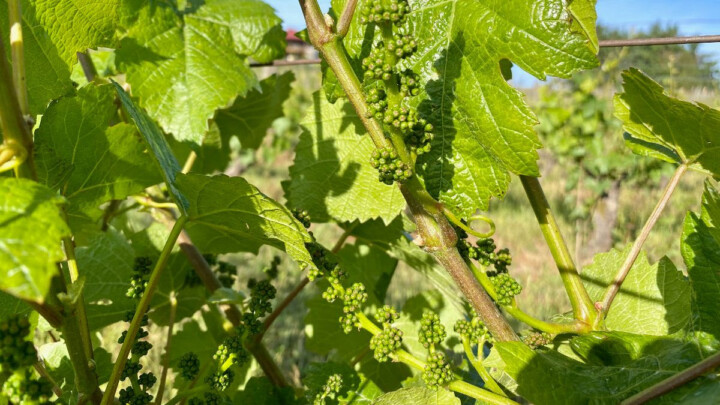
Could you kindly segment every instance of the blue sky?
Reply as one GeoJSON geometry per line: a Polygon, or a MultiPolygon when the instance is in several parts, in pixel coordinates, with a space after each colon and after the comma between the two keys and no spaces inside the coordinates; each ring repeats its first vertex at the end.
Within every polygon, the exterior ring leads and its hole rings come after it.
{"type": "MultiPolygon", "coordinates": [[[[720,35],[720,0],[598,0],[597,9],[599,23],[613,27],[629,30],[644,30],[656,22],[664,24],[678,26],[682,35],[720,35]]],[[[274,7],[284,22],[286,28],[302,29],[305,25],[298,1],[294,0],[266,0],[274,7]]],[[[716,44],[704,44],[700,46],[700,51],[712,54],[716,60],[720,60],[720,43],[716,44]]],[[[318,0],[324,11],[329,8],[330,0],[318,0]]]]}

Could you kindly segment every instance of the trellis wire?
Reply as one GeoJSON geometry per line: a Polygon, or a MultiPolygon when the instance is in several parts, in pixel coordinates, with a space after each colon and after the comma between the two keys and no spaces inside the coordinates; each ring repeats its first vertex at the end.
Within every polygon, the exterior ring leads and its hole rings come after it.
{"type": "MultiPolygon", "coordinates": [[[[649,38],[645,38],[610,40],[605,40],[599,41],[600,48],[613,47],[638,46],[672,45],[683,44],[715,43],[720,42],[720,35],[702,35],[698,36],[668,37],[649,38]]],[[[305,65],[313,65],[321,63],[321,59],[302,59],[298,60],[278,60],[271,63],[251,63],[250,67],[275,67],[305,65]]]]}

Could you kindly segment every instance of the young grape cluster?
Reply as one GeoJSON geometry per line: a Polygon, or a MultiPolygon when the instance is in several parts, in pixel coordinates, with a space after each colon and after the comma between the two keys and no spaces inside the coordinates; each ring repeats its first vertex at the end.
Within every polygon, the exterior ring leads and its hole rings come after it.
{"type": "Polygon", "coordinates": [[[180,373],[182,377],[191,382],[198,374],[200,369],[200,363],[197,354],[192,352],[188,352],[183,355],[180,359],[179,363],[180,373]]]}
{"type": "Polygon", "coordinates": [[[345,333],[350,333],[355,328],[359,328],[359,320],[357,314],[357,312],[361,310],[362,305],[367,301],[368,297],[365,287],[362,283],[355,283],[346,289],[342,297],[344,303],[343,310],[344,315],[341,316],[339,320],[345,333]]]}
{"type": "Polygon", "coordinates": [[[454,331],[459,334],[462,338],[467,339],[471,342],[477,342],[482,338],[489,342],[493,341],[486,326],[479,317],[475,315],[469,320],[458,320],[454,326],[454,331]]]}
{"type": "Polygon", "coordinates": [[[523,287],[513,278],[509,274],[501,273],[491,278],[497,297],[496,301],[501,305],[510,305],[514,297],[520,293],[523,287]]]}
{"type": "Polygon", "coordinates": [[[447,361],[444,353],[437,351],[430,354],[427,359],[425,368],[423,372],[422,377],[428,387],[436,390],[449,383],[455,379],[450,366],[447,361]]]}
{"type": "Polygon", "coordinates": [[[443,342],[447,335],[445,327],[441,323],[438,315],[434,312],[427,310],[423,313],[418,339],[419,341],[425,348],[434,348],[435,345],[443,342]]]}
{"type": "Polygon", "coordinates": [[[523,337],[523,342],[527,345],[535,349],[542,346],[552,343],[552,336],[545,332],[535,331],[523,337]]]}
{"type": "Polygon", "coordinates": [[[317,269],[310,269],[308,276],[309,280],[314,280],[319,277],[325,277],[334,275],[337,276],[342,274],[337,262],[330,251],[317,242],[312,242],[304,244],[309,253],[317,269]]]}
{"type": "Polygon", "coordinates": [[[374,358],[380,362],[384,362],[388,360],[390,355],[402,347],[403,332],[397,328],[386,324],[382,331],[371,338],[370,345],[370,349],[374,351],[374,358]]]}
{"type": "Polygon", "coordinates": [[[373,153],[371,161],[371,165],[379,171],[379,180],[384,183],[389,185],[396,181],[401,183],[410,178],[413,173],[409,166],[401,161],[396,152],[391,148],[385,148],[381,149],[376,149],[373,153]]]}
{"type": "MultiPolygon", "coordinates": [[[[391,132],[401,136],[405,145],[393,145],[397,147],[407,147],[410,152],[419,155],[429,152],[434,135],[433,126],[420,116],[416,108],[411,106],[417,104],[412,99],[420,94],[419,78],[412,70],[398,67],[399,62],[413,55],[418,47],[417,41],[403,29],[388,24],[392,22],[399,26],[403,23],[404,17],[409,11],[409,6],[406,0],[370,0],[361,7],[361,20],[365,23],[383,26],[383,40],[375,44],[368,56],[361,61],[364,74],[365,99],[368,105],[366,116],[383,123],[387,134],[391,132]]],[[[375,153],[371,161],[380,174],[379,178],[382,183],[402,182],[413,175],[415,169],[410,162],[402,162],[396,158],[392,158],[392,162],[380,162],[381,159],[389,159],[382,154],[396,153],[392,148],[375,153]]]]}
{"type": "Polygon", "coordinates": [[[311,218],[309,214],[306,210],[293,209],[291,212],[294,218],[296,218],[306,229],[310,227],[311,223],[311,218]]]}
{"type": "Polygon", "coordinates": [[[152,260],[147,257],[137,257],[135,260],[133,270],[133,274],[130,281],[130,287],[126,293],[126,297],[134,299],[139,299],[143,294],[146,288],[149,277],[152,270],[152,260]]]}
{"type": "Polygon", "coordinates": [[[329,376],[327,382],[323,385],[322,389],[315,397],[313,401],[313,405],[326,405],[326,399],[335,399],[339,394],[343,384],[342,377],[338,374],[334,374],[329,376]]]}
{"type": "Polygon", "coordinates": [[[30,332],[30,323],[26,316],[16,315],[0,322],[0,371],[7,372],[30,366],[37,361],[37,354],[33,342],[26,339],[30,332]]]}
{"type": "Polygon", "coordinates": [[[360,10],[360,21],[364,24],[373,23],[390,22],[398,24],[403,22],[406,14],[410,11],[407,0],[366,0],[360,10]]]}
{"type": "Polygon", "coordinates": [[[48,404],[52,403],[50,399],[53,395],[51,383],[44,379],[36,379],[29,368],[15,371],[5,382],[3,386],[3,395],[13,404],[26,404],[31,405],[48,404]]]}

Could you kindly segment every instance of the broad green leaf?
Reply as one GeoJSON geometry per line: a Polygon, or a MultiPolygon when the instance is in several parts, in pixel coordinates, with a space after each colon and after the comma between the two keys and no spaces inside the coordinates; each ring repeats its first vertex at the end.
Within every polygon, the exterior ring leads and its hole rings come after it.
{"type": "Polygon", "coordinates": [[[0,319],[5,319],[10,317],[14,315],[28,313],[32,310],[31,307],[24,302],[14,296],[11,295],[0,290],[0,319]]]}
{"type": "Polygon", "coordinates": [[[128,36],[122,40],[117,56],[118,67],[125,72],[134,94],[140,99],[140,103],[165,131],[172,134],[178,140],[200,145],[216,110],[231,105],[237,96],[243,96],[258,83],[248,64],[248,56],[260,61],[269,61],[282,55],[284,47],[284,34],[271,7],[259,0],[208,0],[194,12],[179,16],[169,7],[148,5],[140,11],[137,21],[128,31],[128,36]]]}
{"type": "Polygon", "coordinates": [[[162,174],[168,188],[179,209],[183,214],[187,214],[188,204],[187,199],[178,189],[175,183],[176,176],[181,170],[180,166],[172,152],[163,134],[157,126],[132,100],[119,84],[113,82],[117,93],[123,105],[132,118],[149,147],[159,165],[162,174]]]}
{"type": "MultiPolygon", "coordinates": [[[[690,286],[671,261],[665,257],[652,266],[642,252],[635,262],[610,308],[605,321],[606,327],[610,330],[650,335],[667,335],[683,329],[689,322],[691,315],[690,303],[691,295],[690,286]]],[[[609,252],[596,255],[592,263],[584,268],[581,274],[592,301],[600,301],[632,247],[628,244],[622,251],[614,249],[609,252]]]]}
{"type": "Polygon", "coordinates": [[[57,262],[63,260],[65,256],[61,246],[61,239],[70,235],[70,231],[62,217],[60,207],[65,200],[55,192],[40,184],[27,179],[0,178],[0,290],[23,299],[39,302],[43,302],[53,276],[57,274],[57,262]]]}
{"type": "Polygon", "coordinates": [[[460,405],[460,400],[450,391],[443,389],[435,390],[423,387],[406,388],[385,394],[372,403],[375,405],[393,405],[402,404],[425,405],[460,405]]]}
{"type": "MultiPolygon", "coordinates": [[[[580,403],[605,404],[614,404],[655,383],[669,377],[699,361],[699,353],[692,344],[670,350],[663,350],[668,347],[667,338],[647,339],[641,336],[638,342],[628,344],[638,352],[613,353],[614,359],[623,358],[627,360],[618,364],[588,365],[553,351],[534,351],[520,342],[507,342],[497,343],[495,347],[505,363],[505,370],[518,384],[518,392],[530,402],[540,405],[572,405],[580,403]],[[658,343],[662,348],[657,351],[658,343]]],[[[624,347],[618,344],[615,349],[624,347]]]]}
{"type": "Polygon", "coordinates": [[[524,101],[521,93],[508,85],[502,73],[501,61],[506,60],[542,80],[548,75],[566,78],[578,71],[595,67],[597,62],[586,37],[572,29],[571,18],[564,0],[483,0],[453,0],[440,2],[433,0],[413,1],[408,19],[409,31],[418,42],[418,52],[402,64],[400,68],[411,68],[418,73],[427,93],[419,104],[419,112],[435,126],[435,136],[430,153],[421,156],[417,169],[428,190],[459,215],[466,218],[478,209],[487,209],[491,196],[504,196],[512,173],[520,175],[539,176],[537,150],[541,145],[533,127],[537,120],[524,101]]]}
{"type": "Polygon", "coordinates": [[[294,75],[291,71],[280,75],[273,75],[261,81],[258,89],[254,89],[247,93],[244,97],[238,98],[230,108],[218,111],[215,120],[222,135],[224,145],[232,136],[237,136],[243,148],[255,149],[259,147],[273,121],[283,115],[283,105],[289,96],[291,89],[291,84],[294,80],[294,75]]]}
{"type": "Polygon", "coordinates": [[[287,208],[263,194],[241,177],[209,176],[191,174],[185,175],[180,174],[177,178],[177,187],[188,199],[190,206],[188,213],[189,220],[185,228],[201,251],[207,253],[225,253],[241,251],[257,252],[260,246],[269,245],[285,251],[294,259],[303,270],[315,267],[304,244],[313,241],[306,229],[293,216],[287,208]]]}
{"type": "MultiPolygon", "coordinates": [[[[334,358],[339,360],[346,361],[363,352],[368,347],[370,336],[367,332],[361,331],[345,334],[340,326],[339,319],[342,315],[342,302],[328,303],[318,294],[306,303],[309,311],[305,319],[306,329],[305,347],[312,352],[325,355],[334,351],[334,358]]],[[[340,265],[349,277],[344,281],[344,285],[349,286],[356,282],[362,282],[365,286],[368,293],[368,306],[382,306],[390,279],[396,266],[397,262],[379,249],[362,244],[346,245],[338,253],[336,257],[340,265]]],[[[323,282],[318,284],[321,290],[329,287],[327,283],[323,282]]]]}
{"type": "Polygon", "coordinates": [[[703,200],[703,211],[701,216],[691,212],[686,215],[681,242],[681,252],[686,265],[693,290],[693,309],[696,315],[693,321],[693,330],[708,332],[720,340],[720,324],[717,319],[720,312],[720,241],[718,237],[720,230],[716,225],[720,219],[717,215],[718,205],[718,192],[707,182],[703,200]]]}
{"type": "Polygon", "coordinates": [[[124,319],[126,312],[135,309],[135,301],[127,298],[126,293],[130,287],[130,281],[133,274],[134,255],[132,246],[128,242],[121,234],[113,230],[109,230],[94,237],[87,246],[78,248],[76,254],[79,269],[86,280],[84,294],[88,323],[91,330],[96,330],[124,319]]]}
{"type": "Polygon", "coordinates": [[[69,0],[29,0],[30,7],[22,9],[23,13],[34,13],[38,21],[45,28],[45,33],[56,46],[60,57],[70,66],[74,64],[77,52],[83,52],[90,48],[105,47],[115,48],[115,31],[120,0],[85,1],[69,0]]]}
{"type": "Polygon", "coordinates": [[[308,211],[315,222],[326,222],[334,219],[338,221],[349,222],[356,220],[363,222],[370,219],[379,218],[388,223],[397,216],[406,205],[398,187],[383,184],[378,179],[378,173],[369,163],[375,147],[350,104],[342,99],[331,105],[325,98],[316,92],[313,97],[313,107],[308,110],[307,115],[302,124],[306,130],[301,135],[297,146],[294,164],[290,169],[291,180],[285,185],[286,195],[291,206],[308,211]]]}
{"type": "Polygon", "coordinates": [[[83,226],[90,226],[102,216],[100,205],[113,199],[122,199],[160,181],[159,177],[149,166],[150,158],[145,152],[145,146],[133,126],[123,123],[107,126],[117,116],[117,108],[114,102],[115,93],[111,85],[96,86],[91,84],[81,88],[75,96],[63,98],[52,103],[45,112],[35,134],[38,173],[40,180],[53,189],[58,189],[67,199],[69,203],[67,210],[69,224],[76,235],[83,226]]]}
{"type": "Polygon", "coordinates": [[[573,25],[589,39],[589,46],[592,51],[597,54],[599,50],[599,45],[595,27],[597,18],[597,13],[595,9],[597,0],[571,0],[568,9],[574,18],[573,25]]]}
{"type": "Polygon", "coordinates": [[[677,164],[686,164],[692,169],[716,176],[720,176],[720,111],[699,103],[697,104],[671,97],[665,92],[661,86],[637,69],[632,68],[622,74],[624,80],[623,85],[624,93],[615,95],[615,116],[623,122],[623,128],[627,133],[625,137],[627,146],[636,154],[653,157],[677,164]]]}
{"type": "Polygon", "coordinates": [[[360,383],[360,379],[354,369],[347,363],[325,362],[323,363],[312,363],[304,369],[304,375],[301,382],[308,388],[305,392],[305,397],[309,403],[313,403],[317,395],[323,391],[323,387],[326,383],[329,377],[336,374],[340,375],[342,381],[342,385],[338,395],[340,398],[348,396],[352,396],[352,392],[357,388],[360,383]]]}
{"type": "Polygon", "coordinates": [[[245,385],[244,389],[235,395],[233,403],[238,404],[269,405],[290,405],[301,404],[303,403],[295,398],[294,390],[290,387],[279,387],[274,385],[268,378],[264,377],[252,377],[245,385]]]}
{"type": "MultiPolygon", "coordinates": [[[[72,364],[64,341],[47,343],[38,348],[39,357],[42,358],[45,368],[54,381],[63,392],[62,400],[66,403],[73,404],[77,399],[77,393],[74,381],[75,378],[72,364]]],[[[93,354],[93,358],[95,365],[95,371],[98,377],[98,382],[102,384],[108,381],[113,365],[111,355],[104,348],[95,348],[93,354]]]]}

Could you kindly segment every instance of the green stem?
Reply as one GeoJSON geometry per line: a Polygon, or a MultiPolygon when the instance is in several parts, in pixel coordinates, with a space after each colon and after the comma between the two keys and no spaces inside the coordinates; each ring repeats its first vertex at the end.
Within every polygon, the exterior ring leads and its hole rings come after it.
{"type": "Polygon", "coordinates": [[[150,302],[159,282],[162,273],[169,259],[172,250],[181,232],[183,227],[187,221],[187,217],[181,216],[176,222],[169,234],[168,238],[148,281],[145,291],[136,309],[135,314],[129,327],[124,341],[122,345],[114,366],[104,395],[102,401],[102,405],[109,405],[113,402],[118,386],[120,377],[123,369],[127,361],[129,354],[141,325],[142,320],[149,307],[150,302]]]}
{"type": "Polygon", "coordinates": [[[720,353],[716,353],[702,361],[666,379],[661,381],[623,401],[620,405],[638,405],[649,401],[673,390],[719,367],[720,367],[720,353]]]}
{"type": "Polygon", "coordinates": [[[489,390],[499,395],[503,395],[505,394],[483,365],[481,360],[479,358],[482,354],[484,343],[484,339],[478,345],[478,357],[475,356],[468,338],[464,336],[462,338],[463,346],[466,356],[472,365],[476,370],[489,390]]]}
{"type": "MultiPolygon", "coordinates": [[[[78,320],[80,324],[80,329],[82,336],[82,342],[86,352],[86,355],[89,359],[93,359],[93,350],[91,341],[84,300],[84,295],[81,291],[77,300],[75,309],[78,320]]],[[[63,246],[66,256],[66,261],[68,268],[71,282],[75,284],[80,276],[74,249],[74,244],[70,237],[66,237],[62,239],[63,246]]]]}
{"type": "MultiPolygon", "coordinates": [[[[550,323],[536,318],[528,314],[518,307],[514,298],[511,305],[504,305],[501,307],[516,319],[538,330],[552,334],[571,333],[585,333],[591,330],[590,325],[581,321],[577,321],[573,323],[562,324],[558,323],[550,323]]],[[[497,301],[497,295],[491,280],[484,271],[477,267],[474,263],[470,262],[469,265],[478,281],[493,299],[497,301]]]]}
{"type": "Polygon", "coordinates": [[[339,37],[343,37],[347,34],[352,21],[353,16],[357,5],[357,0],[348,0],[336,25],[336,32],[339,37]]]}
{"type": "MultiPolygon", "coordinates": [[[[35,180],[37,179],[34,163],[33,142],[32,135],[29,127],[22,112],[13,83],[11,71],[6,58],[4,57],[0,59],[0,123],[5,144],[11,148],[24,150],[25,158],[23,162],[17,167],[16,172],[19,177],[29,178],[35,180]]],[[[6,51],[2,40],[0,37],[0,55],[6,55],[6,51]]]]}
{"type": "Polygon", "coordinates": [[[10,39],[12,60],[13,72],[13,80],[17,98],[22,115],[25,117],[29,117],[29,104],[25,73],[24,43],[22,29],[21,0],[8,0],[8,9],[10,28],[10,39]]]}
{"type": "Polygon", "coordinates": [[[164,352],[163,367],[155,401],[155,405],[162,405],[162,400],[164,393],[170,362],[171,347],[174,326],[177,310],[177,299],[173,293],[170,297],[170,315],[167,335],[164,352]]]}
{"type": "Polygon", "coordinates": [[[637,238],[633,244],[631,249],[613,281],[609,286],[598,308],[602,311],[603,318],[607,313],[613,300],[619,291],[624,280],[631,269],[641,251],[643,245],[660,216],[677,186],[681,178],[687,169],[687,165],[681,164],[677,169],[665,188],[661,197],[650,216],[647,220],[637,238]]]}
{"type": "Polygon", "coordinates": [[[537,219],[544,237],[559,271],[564,286],[572,306],[575,319],[593,325],[598,316],[593,302],[583,284],[578,271],[566,245],[554,216],[537,177],[520,176],[521,181],[537,219]]]}
{"type": "Polygon", "coordinates": [[[90,400],[94,404],[99,404],[102,397],[102,393],[99,388],[98,383],[98,379],[93,367],[89,367],[92,361],[86,354],[86,348],[83,342],[81,322],[75,313],[66,314],[61,327],[61,330],[71,363],[72,363],[77,391],[82,401],[90,400]]]}
{"type": "Polygon", "coordinates": [[[84,74],[88,82],[93,82],[97,76],[97,71],[95,66],[88,52],[77,52],[78,61],[82,68],[84,74]]]}
{"type": "MultiPolygon", "coordinates": [[[[425,249],[435,256],[436,260],[448,271],[465,296],[476,310],[497,340],[502,341],[519,340],[513,329],[499,311],[490,298],[474,278],[455,247],[457,235],[440,208],[440,204],[429,195],[415,175],[400,185],[400,189],[412,213],[425,249]]],[[[316,0],[299,0],[307,24],[308,32],[311,42],[320,52],[334,73],[377,148],[389,147],[382,125],[374,119],[367,117],[368,107],[362,92],[360,82],[349,63],[346,53],[338,37],[330,31],[326,25],[320,8],[316,0]]]]}

